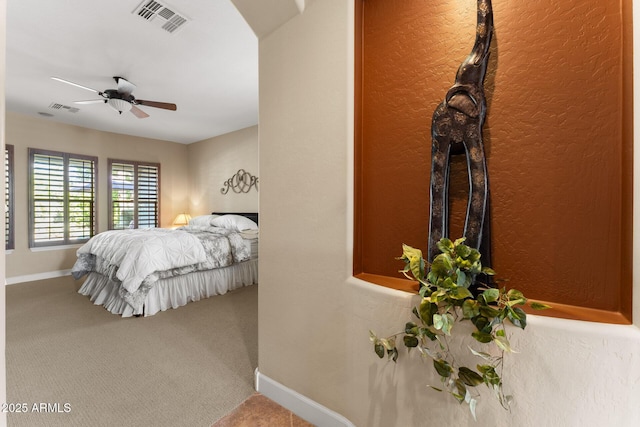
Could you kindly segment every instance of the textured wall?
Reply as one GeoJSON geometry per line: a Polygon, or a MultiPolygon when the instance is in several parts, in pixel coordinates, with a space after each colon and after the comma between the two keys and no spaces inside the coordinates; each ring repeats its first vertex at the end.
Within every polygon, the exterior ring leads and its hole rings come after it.
{"type": "Polygon", "coordinates": [[[259,204],[259,191],[253,188],[247,193],[235,193],[231,191],[223,195],[220,190],[226,181],[241,169],[259,178],[259,153],[258,126],[252,126],[247,128],[188,145],[189,195],[189,210],[192,216],[206,214],[213,211],[222,212],[257,212],[259,204]]]}
{"type": "MultiPolygon", "coordinates": [[[[619,292],[631,279],[628,263],[632,248],[627,232],[631,218],[630,199],[631,163],[627,157],[632,141],[623,131],[630,121],[631,109],[623,109],[625,68],[623,19],[620,1],[547,2],[493,2],[495,30],[485,88],[489,107],[484,132],[491,190],[493,245],[493,266],[500,276],[533,298],[612,311],[620,311],[619,292]]],[[[426,249],[428,235],[431,114],[454,82],[456,69],[473,47],[475,26],[475,2],[408,0],[400,2],[365,0],[364,7],[362,98],[362,270],[371,273],[397,277],[398,261],[402,242],[426,249]]],[[[452,205],[451,238],[461,237],[467,193],[466,165],[460,156],[452,166],[452,205]]]]}

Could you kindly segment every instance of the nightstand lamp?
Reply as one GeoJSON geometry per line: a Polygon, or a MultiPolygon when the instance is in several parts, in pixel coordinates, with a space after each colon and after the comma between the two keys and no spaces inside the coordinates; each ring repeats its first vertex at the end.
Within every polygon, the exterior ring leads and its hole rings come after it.
{"type": "Polygon", "coordinates": [[[191,220],[191,216],[189,214],[185,213],[180,213],[175,219],[173,223],[173,225],[177,227],[184,226],[188,225],[190,220],[191,220]]]}

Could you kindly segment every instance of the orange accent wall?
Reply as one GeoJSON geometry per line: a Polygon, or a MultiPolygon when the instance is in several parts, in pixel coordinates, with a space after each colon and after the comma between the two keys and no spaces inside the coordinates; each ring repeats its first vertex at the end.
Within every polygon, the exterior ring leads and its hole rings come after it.
{"type": "MultiPolygon", "coordinates": [[[[495,32],[485,86],[488,108],[484,131],[491,195],[493,267],[501,278],[533,299],[613,313],[631,320],[632,157],[631,0],[510,2],[493,0],[495,32]]],[[[453,82],[458,67],[472,49],[475,36],[476,1],[360,0],[357,7],[356,116],[356,217],[354,272],[398,278],[402,242],[426,250],[428,238],[431,135],[431,116],[453,82]]],[[[451,179],[451,238],[461,237],[468,189],[464,156],[454,158],[451,179]]]]}

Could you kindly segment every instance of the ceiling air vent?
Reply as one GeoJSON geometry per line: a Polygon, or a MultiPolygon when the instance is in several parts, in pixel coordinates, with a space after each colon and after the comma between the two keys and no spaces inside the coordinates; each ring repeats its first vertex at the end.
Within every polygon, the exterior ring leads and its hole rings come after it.
{"type": "Polygon", "coordinates": [[[145,0],[132,12],[136,15],[170,33],[173,33],[183,26],[188,20],[181,14],[176,12],[174,8],[169,6],[165,3],[161,3],[154,0],[145,0]]]}
{"type": "Polygon", "coordinates": [[[69,106],[54,102],[49,105],[49,108],[52,109],[56,110],[65,111],[72,113],[77,113],[79,110],[79,108],[69,106]]]}

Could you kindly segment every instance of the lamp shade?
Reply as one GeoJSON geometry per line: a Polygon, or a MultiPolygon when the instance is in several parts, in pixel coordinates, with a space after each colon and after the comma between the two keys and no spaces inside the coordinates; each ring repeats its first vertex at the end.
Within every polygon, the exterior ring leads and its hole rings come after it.
{"type": "Polygon", "coordinates": [[[121,114],[124,110],[124,112],[130,111],[132,107],[131,103],[122,99],[115,98],[111,98],[106,102],[113,108],[121,114]]]}
{"type": "Polygon", "coordinates": [[[189,214],[185,213],[180,213],[182,214],[177,215],[173,223],[173,225],[178,226],[183,226],[188,225],[190,220],[191,220],[191,216],[189,214]]]}

